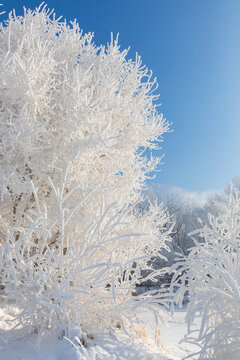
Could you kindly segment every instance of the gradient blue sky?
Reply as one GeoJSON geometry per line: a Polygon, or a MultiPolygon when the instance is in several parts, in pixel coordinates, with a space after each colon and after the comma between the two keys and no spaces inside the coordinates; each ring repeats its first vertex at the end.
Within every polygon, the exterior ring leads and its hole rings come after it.
{"type": "MultiPolygon", "coordinates": [[[[54,8],[57,15],[61,15],[68,20],[76,18],[84,32],[94,32],[96,44],[109,42],[111,32],[120,34],[119,42],[123,48],[130,47],[130,56],[135,57],[136,51],[140,54],[144,63],[151,69],[158,80],[160,96],[161,110],[168,121],[173,123],[174,132],[166,135],[163,145],[164,163],[155,181],[168,186],[174,186],[198,192],[210,189],[220,189],[234,177],[240,175],[240,8],[240,0],[234,0],[71,0],[50,0],[46,2],[50,8],[54,8]]],[[[42,1],[28,0],[1,0],[4,5],[1,10],[9,11],[13,8],[21,15],[23,5],[33,8],[39,5],[42,1]]]]}

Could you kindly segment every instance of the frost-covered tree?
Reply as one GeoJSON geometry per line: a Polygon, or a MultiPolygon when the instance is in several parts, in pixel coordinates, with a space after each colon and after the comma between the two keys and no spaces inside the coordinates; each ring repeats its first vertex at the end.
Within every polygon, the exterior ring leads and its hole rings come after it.
{"type": "MultiPolygon", "coordinates": [[[[190,342],[194,342],[200,346],[200,350],[195,356],[200,359],[213,358],[240,359],[240,327],[239,329],[240,318],[240,201],[239,192],[233,189],[232,184],[224,193],[216,205],[221,211],[218,216],[209,215],[209,224],[204,226],[203,228],[192,233],[193,239],[196,234],[203,238],[203,242],[195,241],[195,245],[188,256],[181,259],[178,263],[173,266],[174,274],[172,286],[177,288],[175,299],[178,304],[181,304],[185,293],[189,292],[189,302],[187,310],[188,334],[185,339],[190,342]],[[199,317],[200,327],[196,328],[196,321],[199,317]]],[[[193,359],[193,354],[189,357],[193,359]]]]}
{"type": "Polygon", "coordinates": [[[151,73],[142,64],[139,55],[135,60],[127,59],[127,50],[121,51],[116,38],[106,46],[95,46],[92,34],[83,34],[76,22],[67,23],[58,19],[44,6],[33,11],[24,9],[24,16],[16,16],[14,12],[9,14],[9,18],[0,28],[0,192],[1,280],[8,298],[15,300],[21,310],[18,316],[19,323],[38,330],[40,335],[49,329],[71,330],[74,326],[91,327],[111,327],[118,321],[124,327],[123,317],[131,317],[136,307],[155,305],[156,298],[160,303],[161,293],[143,295],[138,298],[132,296],[136,285],[144,281],[141,270],[148,269],[147,278],[155,279],[159,272],[152,269],[148,261],[164,244],[168,237],[167,216],[163,210],[153,206],[147,214],[135,215],[133,209],[140,196],[148,174],[155,169],[159,162],[157,158],[144,156],[145,151],[157,148],[168,126],[157,109],[155,90],[157,86],[156,79],[152,80],[151,73]]]}

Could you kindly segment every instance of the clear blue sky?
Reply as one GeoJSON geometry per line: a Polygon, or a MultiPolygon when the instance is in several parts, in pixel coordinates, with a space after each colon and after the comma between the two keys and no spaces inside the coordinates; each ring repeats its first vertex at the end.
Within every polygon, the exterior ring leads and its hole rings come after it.
{"type": "MultiPolygon", "coordinates": [[[[189,190],[198,191],[221,188],[235,176],[240,176],[240,0],[71,0],[50,0],[46,2],[50,8],[54,8],[57,15],[62,15],[68,20],[76,18],[84,32],[94,32],[96,44],[109,42],[111,31],[115,34],[120,33],[120,42],[122,49],[131,46],[130,55],[134,57],[137,51],[142,57],[143,63],[152,69],[159,83],[161,110],[168,121],[173,123],[174,132],[167,135],[163,144],[164,164],[156,180],[168,186],[178,186],[189,190]]],[[[5,5],[1,8],[9,12],[13,7],[20,15],[23,5],[33,8],[42,1],[28,0],[0,0],[5,5]]]]}

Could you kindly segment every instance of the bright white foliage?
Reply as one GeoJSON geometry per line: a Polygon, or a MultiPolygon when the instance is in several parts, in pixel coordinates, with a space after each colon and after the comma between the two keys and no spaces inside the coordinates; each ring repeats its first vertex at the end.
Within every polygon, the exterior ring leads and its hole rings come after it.
{"type": "Polygon", "coordinates": [[[30,329],[37,328],[41,336],[48,329],[59,329],[67,332],[76,326],[115,326],[117,319],[123,327],[122,318],[132,316],[135,308],[141,305],[148,307],[163,296],[157,293],[133,297],[136,285],[149,278],[154,280],[160,272],[151,270],[148,264],[149,259],[157,253],[168,237],[167,223],[169,217],[158,207],[153,207],[148,214],[136,217],[133,211],[149,172],[155,169],[160,160],[142,156],[145,150],[155,148],[163,133],[168,130],[168,125],[156,110],[154,90],[157,85],[146,68],[142,66],[138,55],[135,61],[126,59],[127,51],[120,52],[117,42],[112,39],[109,45],[97,47],[92,40],[93,34],[82,34],[76,22],[69,25],[58,20],[43,7],[33,11],[27,10],[22,18],[10,13],[8,22],[0,28],[0,148],[1,233],[2,280],[8,298],[13,298],[20,307],[19,324],[29,325],[30,329]],[[141,270],[149,270],[147,278],[142,278],[141,270]]]}
{"type": "Polygon", "coordinates": [[[59,178],[58,171],[64,168],[69,159],[72,160],[74,176],[81,179],[82,186],[89,188],[97,185],[114,185],[120,195],[119,187],[125,190],[127,196],[134,190],[139,190],[145,178],[146,169],[151,169],[159,160],[149,162],[141,156],[139,148],[156,148],[155,140],[160,140],[160,136],[167,130],[167,126],[152,101],[157,97],[151,93],[156,86],[156,81],[151,79],[151,74],[141,63],[140,57],[136,55],[136,61],[126,60],[127,51],[120,52],[117,42],[112,40],[106,48],[97,46],[92,42],[93,34],[83,35],[75,21],[69,26],[64,22],[56,21],[54,14],[51,20],[45,10],[37,12],[26,12],[24,17],[10,17],[7,26],[1,27],[0,40],[1,73],[0,84],[1,133],[0,154],[1,177],[0,181],[2,194],[9,194],[9,189],[19,194],[26,190],[26,184],[30,178],[36,179],[38,183],[46,181],[46,175],[59,178]]]}
{"type": "MultiPolygon", "coordinates": [[[[197,355],[199,359],[213,358],[240,359],[240,244],[240,202],[239,193],[230,186],[228,191],[223,194],[221,202],[217,203],[221,208],[221,212],[219,216],[215,216],[209,215],[209,225],[204,226],[202,229],[196,231],[191,235],[197,234],[203,238],[203,243],[195,242],[195,246],[191,251],[187,257],[183,257],[179,263],[173,266],[175,273],[173,279],[172,285],[177,287],[175,299],[178,304],[182,303],[184,294],[188,291],[190,302],[187,309],[187,319],[189,332],[185,340],[191,342],[195,342],[199,345],[201,349],[197,355]],[[194,322],[199,315],[202,318],[199,330],[194,326],[194,322]]],[[[190,358],[196,358],[191,355],[190,358]]]]}

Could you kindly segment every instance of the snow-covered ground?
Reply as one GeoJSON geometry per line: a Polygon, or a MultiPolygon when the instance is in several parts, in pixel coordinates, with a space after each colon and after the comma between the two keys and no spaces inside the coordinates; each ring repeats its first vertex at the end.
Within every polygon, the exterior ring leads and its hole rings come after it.
{"type": "MultiPolygon", "coordinates": [[[[161,351],[163,355],[162,359],[175,360],[182,360],[186,356],[199,350],[197,346],[190,344],[182,342],[181,341],[188,330],[185,322],[186,310],[186,305],[181,309],[177,309],[174,315],[168,322],[166,326],[161,327],[159,335],[159,344],[161,351]]],[[[154,339],[154,320],[150,313],[143,315],[143,320],[144,318],[150,332],[151,339],[154,339]]]]}
{"type": "Polygon", "coordinates": [[[186,356],[192,353],[199,351],[199,347],[195,345],[184,342],[181,342],[184,336],[187,332],[187,326],[185,321],[186,311],[186,305],[181,309],[177,309],[174,315],[174,318],[168,322],[168,326],[162,330],[162,339],[165,345],[168,349],[173,359],[182,359],[186,356]]]}
{"type": "Polygon", "coordinates": [[[72,335],[71,340],[67,339],[59,339],[56,335],[52,335],[43,340],[39,346],[37,346],[37,335],[28,333],[22,329],[16,329],[11,332],[6,331],[13,325],[9,321],[11,318],[9,314],[13,314],[17,312],[16,307],[9,305],[1,306],[0,315],[0,360],[78,360],[82,359],[91,360],[122,360],[126,359],[131,360],[180,360],[189,353],[192,348],[186,345],[178,344],[186,331],[186,326],[184,321],[184,317],[186,312],[185,308],[176,312],[175,319],[171,320],[166,328],[161,328],[158,332],[155,324],[154,317],[147,311],[141,314],[141,324],[134,329],[132,338],[125,334],[120,330],[114,334],[101,335],[92,339],[86,338],[87,347],[83,348],[72,335]],[[158,345],[155,343],[156,336],[158,345]]]}

